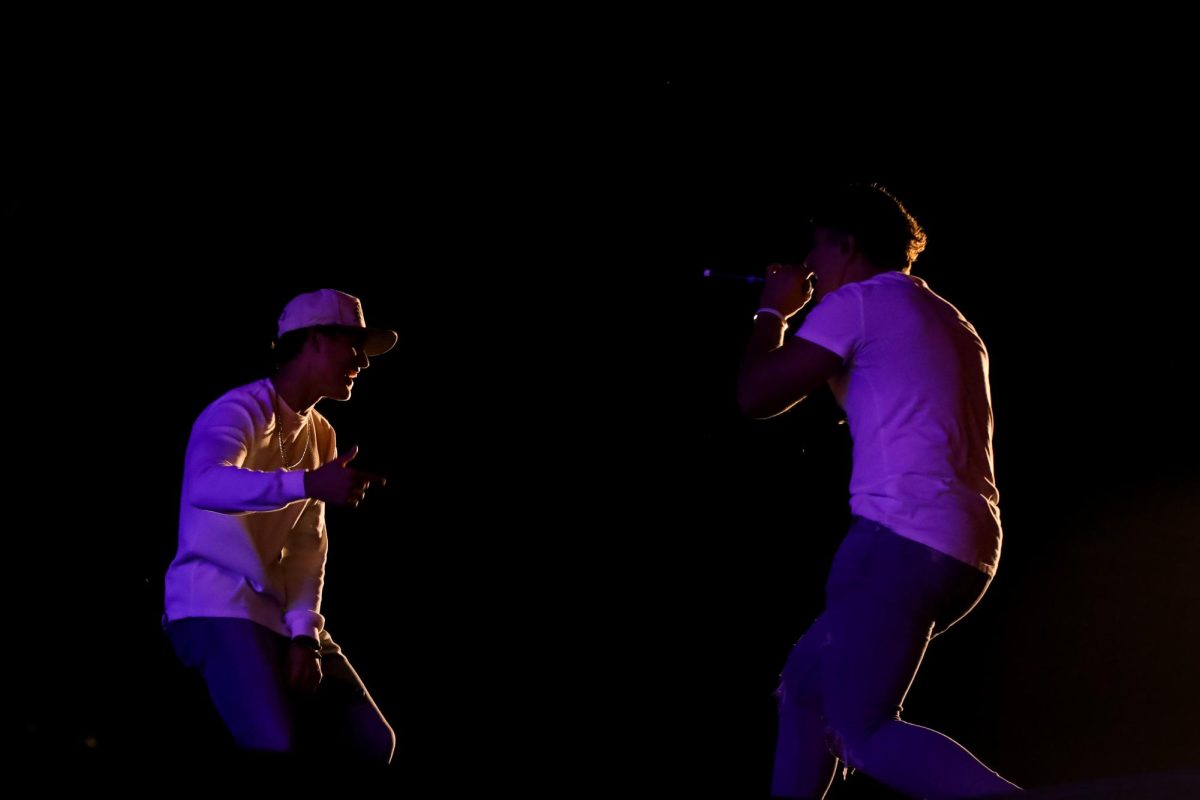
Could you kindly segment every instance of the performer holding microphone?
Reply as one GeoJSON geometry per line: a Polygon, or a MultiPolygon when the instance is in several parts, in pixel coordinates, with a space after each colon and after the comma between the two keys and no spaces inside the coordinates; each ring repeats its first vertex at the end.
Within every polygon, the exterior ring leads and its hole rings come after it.
{"type": "MultiPolygon", "coordinates": [[[[986,348],[970,321],[910,271],[927,238],[915,219],[887,189],[874,185],[843,187],[823,199],[812,218],[813,243],[802,266],[770,266],[738,379],[738,403],[744,414],[765,419],[787,411],[827,381],[847,415],[852,440],[851,524],[830,568],[823,612],[795,645],[782,672],[779,690],[779,727],[772,784],[774,797],[824,798],[839,761],[900,792],[919,798],[965,798],[1021,791],[947,736],[900,720],[901,707],[930,640],[964,617],[983,597],[997,569],[1001,547],[1001,526],[993,470],[992,417],[986,348]],[[816,302],[792,337],[786,336],[789,320],[811,300],[816,302]]],[[[963,702],[978,703],[988,687],[964,681],[973,691],[963,702]]]]}

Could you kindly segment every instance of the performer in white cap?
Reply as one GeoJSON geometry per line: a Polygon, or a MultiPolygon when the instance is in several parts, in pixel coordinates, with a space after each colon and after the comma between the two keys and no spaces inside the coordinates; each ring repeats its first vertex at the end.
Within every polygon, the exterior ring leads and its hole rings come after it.
{"type": "Polygon", "coordinates": [[[323,289],[294,297],[280,314],[275,349],[277,374],[231,390],[209,405],[195,422],[187,445],[181,501],[178,549],[165,577],[165,629],[180,660],[203,675],[213,702],[238,747],[251,751],[283,753],[316,752],[333,759],[390,763],[396,736],[347,659],[327,632],[320,608],[328,542],[324,511],[326,503],[357,507],[371,486],[384,484],[382,477],[352,467],[357,445],[339,457],[333,428],[315,406],[323,398],[349,400],[355,380],[375,356],[391,350],[398,338],[394,331],[366,327],[359,298],[331,289],[323,289]]]}

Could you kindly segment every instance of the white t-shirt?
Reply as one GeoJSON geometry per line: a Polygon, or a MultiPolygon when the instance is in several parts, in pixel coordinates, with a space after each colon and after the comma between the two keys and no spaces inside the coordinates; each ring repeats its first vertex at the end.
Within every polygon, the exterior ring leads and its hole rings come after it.
{"type": "Polygon", "coordinates": [[[899,272],[885,272],[864,281],[846,284],[823,298],[807,315],[795,335],[834,352],[844,360],[845,369],[829,381],[836,398],[846,412],[853,441],[853,466],[850,487],[852,513],[878,522],[904,536],[994,575],[998,563],[1002,537],[991,440],[993,427],[986,348],[974,328],[955,307],[931,291],[922,279],[899,272]]]}

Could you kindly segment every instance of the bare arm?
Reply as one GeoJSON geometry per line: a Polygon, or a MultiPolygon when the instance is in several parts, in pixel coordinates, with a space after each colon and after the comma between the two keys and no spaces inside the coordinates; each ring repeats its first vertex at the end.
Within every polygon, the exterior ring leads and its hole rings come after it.
{"type": "Polygon", "coordinates": [[[743,414],[760,419],[772,417],[787,411],[817,389],[842,368],[842,360],[838,355],[821,346],[803,339],[791,337],[781,342],[785,328],[781,322],[772,317],[760,315],[744,355],[738,379],[738,405],[743,414]]]}
{"type": "MultiPolygon", "coordinates": [[[[785,337],[787,325],[785,320],[765,312],[756,315],[752,335],[744,352],[738,378],[737,399],[741,413],[755,418],[764,419],[783,413],[798,403],[842,369],[842,360],[838,355],[819,345],[797,337],[785,337]]],[[[777,309],[786,319],[796,314],[812,298],[812,287],[805,269],[795,266],[773,265],[768,268],[767,281],[761,300],[764,307],[777,309]]]]}

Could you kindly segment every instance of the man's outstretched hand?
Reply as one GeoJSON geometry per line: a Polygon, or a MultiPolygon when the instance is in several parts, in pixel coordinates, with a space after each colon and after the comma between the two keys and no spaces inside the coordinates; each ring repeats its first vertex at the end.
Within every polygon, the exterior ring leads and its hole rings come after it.
{"type": "Polygon", "coordinates": [[[306,496],[337,505],[348,505],[356,508],[363,499],[366,491],[373,483],[382,486],[386,484],[386,477],[350,467],[349,463],[357,456],[359,449],[356,444],[351,450],[319,468],[305,473],[304,483],[306,496]]]}

